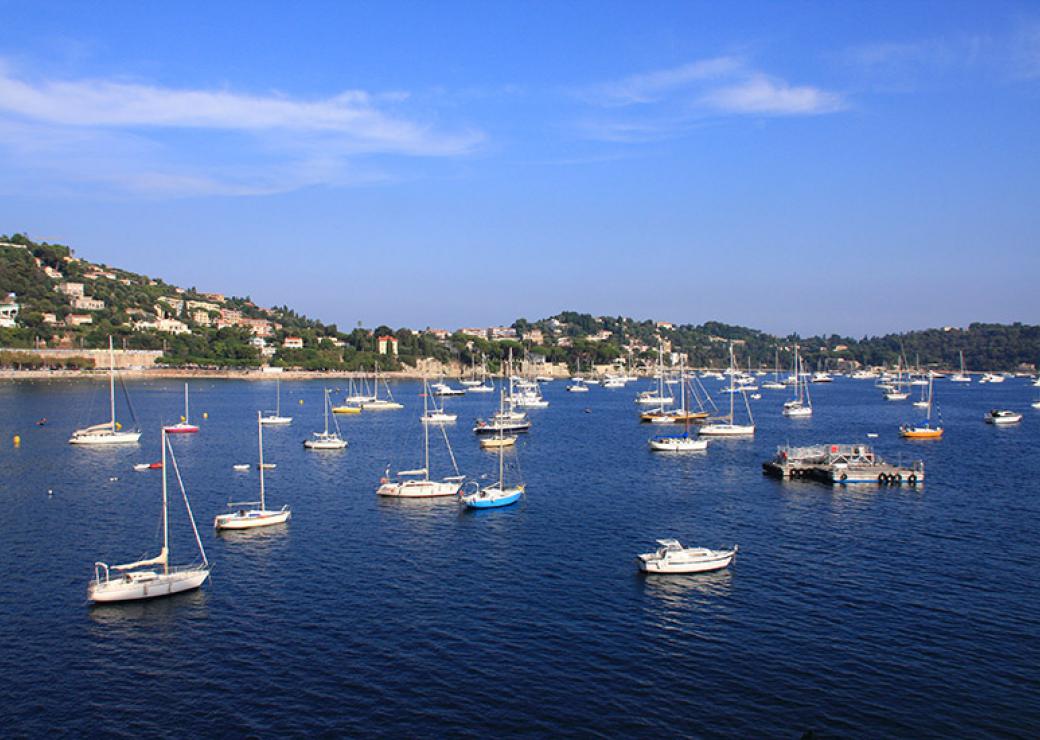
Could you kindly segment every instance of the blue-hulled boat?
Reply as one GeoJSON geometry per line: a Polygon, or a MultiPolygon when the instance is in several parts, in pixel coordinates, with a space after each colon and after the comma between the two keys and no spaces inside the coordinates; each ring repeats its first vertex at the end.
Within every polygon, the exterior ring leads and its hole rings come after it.
{"type": "MultiPolygon", "coordinates": [[[[514,504],[520,500],[524,493],[525,487],[523,483],[507,487],[504,478],[504,449],[506,445],[502,443],[504,436],[502,430],[499,430],[497,439],[501,441],[498,447],[499,467],[499,474],[497,482],[467,494],[460,494],[460,499],[466,507],[476,509],[500,508],[514,504]]],[[[500,413],[504,406],[504,392],[500,392],[500,413]]]]}

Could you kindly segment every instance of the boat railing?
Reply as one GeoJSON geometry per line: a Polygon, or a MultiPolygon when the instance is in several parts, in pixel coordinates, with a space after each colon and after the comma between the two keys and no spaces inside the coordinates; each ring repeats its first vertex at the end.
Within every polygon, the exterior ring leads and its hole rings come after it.
{"type": "Polygon", "coordinates": [[[104,582],[109,583],[109,565],[103,562],[98,561],[94,563],[95,571],[95,580],[99,585],[101,582],[101,571],[104,570],[104,582]]]}

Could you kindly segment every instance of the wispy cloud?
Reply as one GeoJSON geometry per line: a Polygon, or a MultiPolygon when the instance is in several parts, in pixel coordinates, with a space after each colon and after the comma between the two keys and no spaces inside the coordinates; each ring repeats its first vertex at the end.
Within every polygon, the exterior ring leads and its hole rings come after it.
{"type": "Polygon", "coordinates": [[[795,85],[757,69],[746,60],[736,56],[719,56],[694,61],[674,67],[645,72],[590,86],[578,92],[579,99],[600,109],[608,109],[606,114],[586,115],[578,125],[583,135],[601,141],[624,142],[654,141],[683,135],[710,120],[733,116],[807,116],[833,113],[849,107],[840,93],[805,84],[795,85]]]}
{"type": "Polygon", "coordinates": [[[738,114],[755,114],[784,116],[813,115],[836,112],[848,107],[842,97],[838,94],[810,86],[792,86],[783,81],[770,79],[764,75],[758,74],[746,80],[708,92],[701,99],[704,104],[720,111],[738,114]]]}
{"type": "Polygon", "coordinates": [[[585,92],[583,96],[588,101],[607,106],[621,106],[634,104],[655,102],[677,90],[695,83],[731,75],[741,69],[743,65],[742,61],[735,57],[723,56],[696,61],[672,68],[631,75],[618,80],[596,85],[585,92]]]}
{"type": "Polygon", "coordinates": [[[131,82],[93,79],[33,81],[17,75],[0,59],[0,156],[18,157],[22,165],[65,170],[70,179],[111,179],[113,170],[129,173],[122,181],[127,190],[196,193],[253,193],[292,189],[311,184],[342,184],[351,180],[357,156],[451,157],[471,152],[483,142],[483,134],[472,129],[444,130],[399,111],[409,102],[406,93],[373,94],[352,89],[326,98],[302,99],[276,93],[258,94],[225,90],[181,89],[131,82]],[[202,165],[178,138],[190,133],[195,147],[208,135],[210,158],[202,165]],[[101,174],[80,170],[73,164],[90,158],[91,144],[97,144],[96,159],[112,162],[101,174]],[[280,173],[276,183],[269,176],[254,180],[249,170],[280,173]],[[223,150],[229,136],[236,156],[229,158],[223,150]],[[80,154],[70,161],[64,158],[70,148],[80,154]]]}

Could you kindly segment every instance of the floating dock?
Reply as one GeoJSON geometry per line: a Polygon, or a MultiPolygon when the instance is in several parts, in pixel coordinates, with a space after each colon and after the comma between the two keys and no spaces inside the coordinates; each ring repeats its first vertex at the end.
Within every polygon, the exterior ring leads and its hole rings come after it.
{"type": "Polygon", "coordinates": [[[804,447],[780,446],[774,459],[763,463],[764,473],[783,479],[809,478],[831,484],[837,484],[918,485],[924,482],[924,462],[919,460],[912,462],[909,466],[889,464],[877,455],[868,444],[833,444],[804,447]]]}

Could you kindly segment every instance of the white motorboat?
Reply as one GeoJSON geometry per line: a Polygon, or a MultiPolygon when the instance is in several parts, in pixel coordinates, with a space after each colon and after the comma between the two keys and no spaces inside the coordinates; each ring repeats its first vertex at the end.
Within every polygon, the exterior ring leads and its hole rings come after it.
{"type": "Polygon", "coordinates": [[[315,450],[338,450],[346,448],[349,444],[341,436],[337,420],[333,414],[334,432],[329,431],[329,420],[331,404],[327,387],[324,391],[324,431],[313,433],[311,438],[304,441],[304,448],[315,450]]]}
{"type": "Polygon", "coordinates": [[[258,412],[258,441],[260,492],[259,501],[233,502],[228,504],[229,508],[238,509],[234,512],[217,515],[214,520],[214,527],[218,530],[242,530],[277,525],[287,522],[291,517],[291,511],[288,505],[279,510],[266,510],[265,478],[264,472],[268,467],[263,458],[263,429],[264,423],[260,412],[258,412]],[[247,508],[256,506],[260,508],[247,508]]]}
{"type": "Polygon", "coordinates": [[[431,385],[430,387],[434,396],[458,396],[465,395],[467,391],[466,389],[454,388],[443,382],[439,382],[431,385]]]}
{"type": "Polygon", "coordinates": [[[656,541],[660,547],[654,552],[637,555],[637,562],[641,571],[650,574],[689,574],[709,572],[728,568],[733,561],[739,548],[736,544],[731,550],[713,550],[705,548],[684,548],[677,539],[662,539],[656,541]]]}
{"type": "Polygon", "coordinates": [[[246,472],[250,470],[251,465],[247,464],[234,464],[232,467],[233,470],[237,472],[246,472]]]}
{"type": "Polygon", "coordinates": [[[986,414],[984,418],[987,423],[998,425],[1007,425],[1021,422],[1022,418],[1022,414],[1014,411],[993,409],[986,414]]]}
{"type": "Polygon", "coordinates": [[[113,338],[109,336],[109,352],[110,366],[109,371],[110,421],[75,430],[69,440],[70,444],[89,446],[128,444],[138,444],[142,432],[136,429],[125,430],[116,419],[114,386],[115,380],[113,338]]]}
{"type": "Polygon", "coordinates": [[[979,380],[980,383],[1003,383],[1005,379],[1004,375],[996,373],[985,373],[979,380]]]}
{"type": "Polygon", "coordinates": [[[286,416],[282,416],[280,412],[280,380],[276,380],[276,410],[261,417],[261,424],[275,426],[287,425],[292,423],[292,417],[286,416]]]}
{"type": "Polygon", "coordinates": [[[87,599],[95,604],[147,599],[166,596],[199,588],[209,576],[210,568],[193,516],[190,504],[166,432],[161,431],[162,455],[162,523],[163,545],[159,555],[153,558],[112,566],[100,561],[95,563],[95,578],[88,586],[87,599]],[[170,554],[167,468],[167,450],[177,479],[201,559],[201,563],[180,567],[171,568],[169,564],[170,554]],[[121,575],[112,579],[112,570],[121,575]]]}

